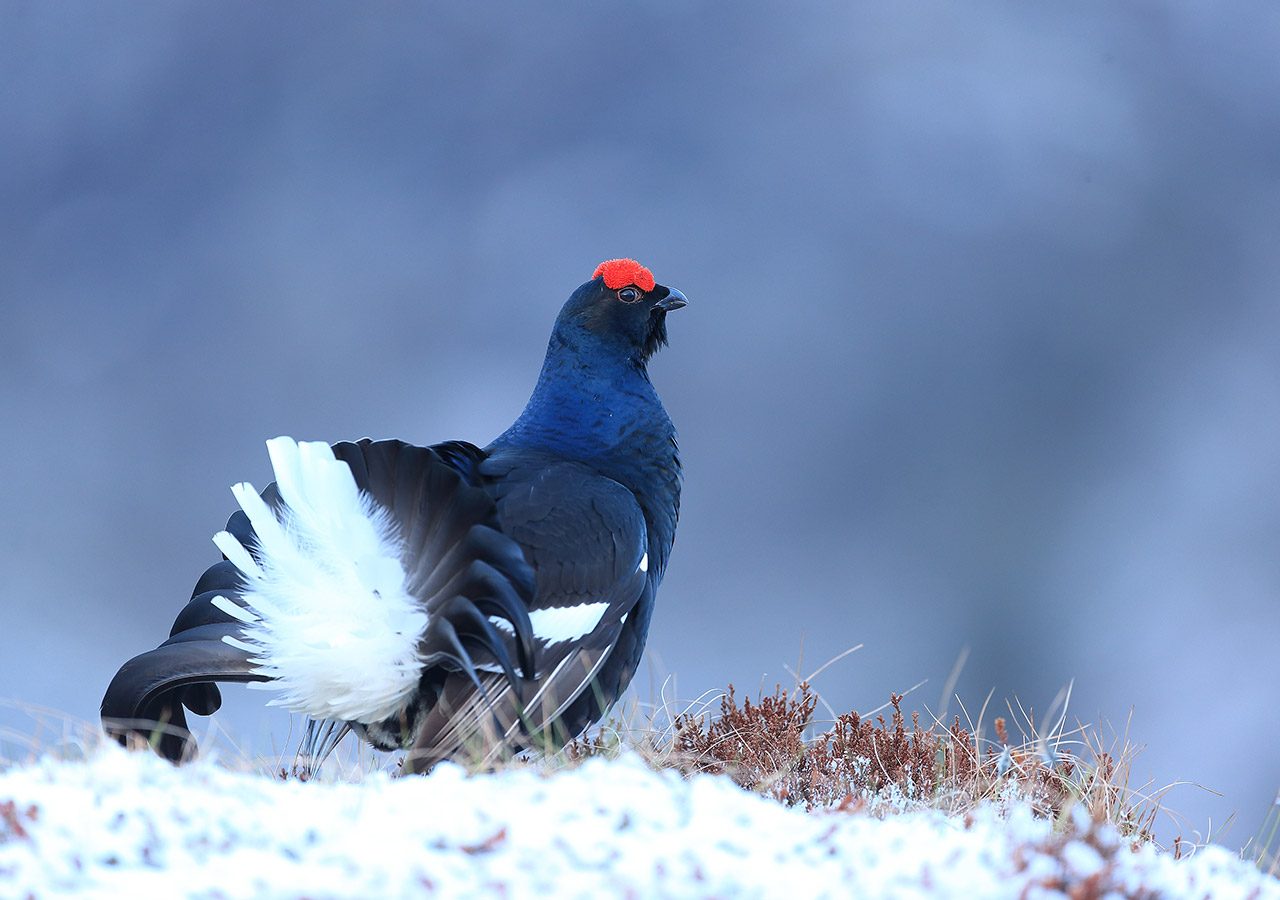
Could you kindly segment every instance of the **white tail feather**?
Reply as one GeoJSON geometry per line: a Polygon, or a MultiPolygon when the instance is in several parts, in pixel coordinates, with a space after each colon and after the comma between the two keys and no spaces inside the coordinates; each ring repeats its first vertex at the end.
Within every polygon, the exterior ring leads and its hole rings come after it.
{"type": "Polygon", "coordinates": [[[269,703],[320,719],[373,723],[399,712],[418,685],[422,664],[416,647],[428,621],[425,612],[405,589],[398,537],[386,511],[358,489],[347,464],[335,458],[328,444],[279,437],[266,442],[283,504],[278,518],[249,483],[236,484],[231,490],[256,531],[259,562],[228,531],[217,534],[213,541],[248,580],[242,598],[249,609],[235,616],[245,622],[241,641],[228,637],[227,642],[254,652],[255,672],[273,679],[258,686],[281,693],[269,703]]]}

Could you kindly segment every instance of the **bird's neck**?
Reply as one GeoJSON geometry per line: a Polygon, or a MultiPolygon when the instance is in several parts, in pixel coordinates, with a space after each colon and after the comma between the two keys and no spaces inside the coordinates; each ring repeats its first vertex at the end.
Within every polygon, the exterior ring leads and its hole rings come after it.
{"type": "Polygon", "coordinates": [[[644,365],[622,353],[586,352],[554,334],[538,382],[521,416],[494,444],[544,449],[567,458],[586,461],[602,461],[623,454],[633,458],[636,451],[651,453],[669,443],[675,431],[650,381],[644,365]]]}
{"type": "Polygon", "coordinates": [[[540,377],[525,410],[513,425],[485,450],[492,455],[510,450],[581,462],[634,492],[647,524],[651,579],[660,580],[672,544],[679,504],[681,468],[674,428],[641,362],[619,355],[576,352],[573,345],[553,337],[540,377]]]}

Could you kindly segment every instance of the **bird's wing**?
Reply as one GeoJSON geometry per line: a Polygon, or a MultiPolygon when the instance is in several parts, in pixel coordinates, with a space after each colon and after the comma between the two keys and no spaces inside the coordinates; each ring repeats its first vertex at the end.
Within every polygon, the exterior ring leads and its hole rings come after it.
{"type": "Polygon", "coordinates": [[[522,670],[513,682],[494,678],[481,693],[456,676],[446,682],[438,703],[421,725],[409,764],[420,770],[472,743],[491,749],[499,743],[560,743],[575,735],[558,729],[564,713],[589,691],[601,694],[593,698],[598,709],[607,708],[616,698],[618,686],[597,680],[618,642],[628,616],[651,590],[648,571],[645,521],[635,497],[626,487],[580,463],[546,460],[533,455],[500,452],[480,465],[495,495],[503,530],[522,546],[535,571],[536,587],[529,608],[537,670],[522,670]]]}
{"type": "MultiPolygon", "coordinates": [[[[482,687],[477,669],[494,668],[508,677],[533,668],[533,633],[528,611],[534,592],[533,573],[520,547],[498,529],[494,497],[475,484],[482,450],[455,442],[425,449],[398,441],[363,441],[333,445],[331,457],[345,462],[355,485],[356,511],[340,510],[329,535],[322,528],[308,536],[316,540],[334,538],[339,556],[345,528],[370,509],[396,540],[400,572],[395,573],[406,602],[421,610],[422,633],[401,635],[396,639],[415,653],[422,666],[463,673],[474,688],[482,687]]],[[[104,726],[117,738],[161,736],[155,749],[174,761],[195,752],[182,707],[204,716],[216,711],[222,702],[215,681],[281,682],[281,665],[265,665],[263,646],[242,639],[263,617],[254,609],[255,578],[272,546],[263,530],[287,532],[290,518],[326,519],[326,509],[303,509],[316,497],[295,485],[290,503],[275,483],[258,496],[241,490],[237,495],[245,508],[232,516],[218,542],[228,557],[205,572],[164,644],[127,662],[112,681],[101,704],[104,726]]],[[[344,710],[357,704],[369,672],[323,665],[325,657],[313,657],[308,672],[324,667],[346,697],[344,710]]],[[[379,603],[377,587],[347,610],[329,609],[346,617],[341,624],[359,629],[360,603],[379,603]]],[[[278,478],[287,489],[298,473],[285,474],[299,458],[272,452],[278,478]]],[[[353,569],[384,564],[375,549],[363,558],[345,561],[353,569]]],[[[307,602],[297,603],[303,621],[294,630],[308,630],[307,602]]],[[[418,677],[409,672],[401,681],[415,691],[418,677]]],[[[322,636],[328,623],[314,622],[322,636]]],[[[294,640],[291,650],[311,640],[294,640]]]]}

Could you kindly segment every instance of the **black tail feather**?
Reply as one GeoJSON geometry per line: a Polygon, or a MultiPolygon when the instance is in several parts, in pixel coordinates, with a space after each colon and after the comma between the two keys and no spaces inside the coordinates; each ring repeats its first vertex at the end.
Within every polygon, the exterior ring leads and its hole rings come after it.
{"type": "Polygon", "coordinates": [[[232,603],[243,608],[245,604],[238,589],[231,590],[211,590],[198,594],[191,599],[178,615],[170,632],[170,638],[192,629],[211,624],[232,624],[238,621],[213,604],[214,599],[221,597],[232,603]]]}
{"type": "Polygon", "coordinates": [[[237,590],[243,586],[243,577],[233,563],[225,559],[207,568],[197,582],[192,592],[192,597],[209,592],[221,592],[237,590]]]}
{"type": "Polygon", "coordinates": [[[248,682],[266,680],[254,674],[250,654],[224,642],[221,637],[238,635],[238,625],[210,624],[184,631],[155,649],[134,657],[121,668],[108,687],[101,706],[102,720],[108,733],[122,743],[128,743],[131,737],[154,743],[157,751],[166,758],[176,762],[190,758],[195,752],[195,742],[189,731],[183,706],[200,715],[210,715],[221,704],[215,688],[212,703],[209,691],[193,690],[212,686],[209,682],[248,682]]]}

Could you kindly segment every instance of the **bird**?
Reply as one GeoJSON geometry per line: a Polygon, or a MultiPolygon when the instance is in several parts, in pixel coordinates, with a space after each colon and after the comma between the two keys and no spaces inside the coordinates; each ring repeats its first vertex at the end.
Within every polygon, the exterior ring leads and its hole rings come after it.
{"type": "Polygon", "coordinates": [[[650,358],[667,343],[667,314],[689,303],[680,290],[657,284],[651,271],[630,258],[603,261],[559,309],[532,396],[515,422],[484,448],[458,439],[423,447],[393,439],[328,442],[278,437],[266,442],[275,480],[260,492],[247,482],[231,488],[239,507],[213,539],[223,558],[205,570],[162,644],[125,662],[110,682],[100,707],[104,731],[122,744],[144,742],[176,764],[199,754],[186,714],[212,716],[222,704],[218,683],[242,683],[271,692],[268,703],[308,717],[308,749],[323,756],[349,731],[382,751],[403,752],[402,770],[419,773],[466,752],[487,761],[502,752],[564,744],[600,719],[625,690],[637,669],[675,537],[683,476],[675,429],[648,375],[650,358]]]}

